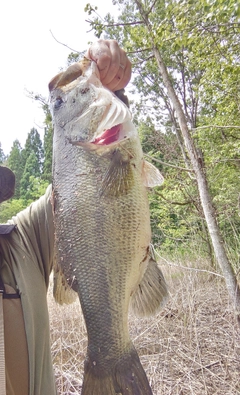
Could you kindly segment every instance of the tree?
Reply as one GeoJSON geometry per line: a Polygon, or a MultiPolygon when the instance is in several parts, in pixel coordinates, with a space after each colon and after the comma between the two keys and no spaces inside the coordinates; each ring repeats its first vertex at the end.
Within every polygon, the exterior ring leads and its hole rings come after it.
{"type": "Polygon", "coordinates": [[[25,166],[29,157],[33,152],[35,155],[36,159],[34,164],[33,173],[35,175],[41,175],[43,156],[43,150],[42,143],[38,130],[34,128],[32,128],[27,137],[24,149],[22,151],[22,163],[25,168],[25,166]]]}
{"type": "Polygon", "coordinates": [[[11,199],[2,203],[1,202],[0,211],[0,223],[4,223],[26,207],[26,202],[22,199],[11,199]]]}
{"type": "Polygon", "coordinates": [[[22,158],[22,149],[19,141],[15,140],[13,143],[10,153],[7,160],[7,166],[14,172],[15,176],[15,191],[14,198],[19,199],[20,197],[20,184],[24,168],[23,169],[22,158]]]}
{"type": "Polygon", "coordinates": [[[6,157],[2,148],[1,142],[0,144],[0,164],[3,164],[5,162],[6,158],[6,157]]]}
{"type": "Polygon", "coordinates": [[[24,149],[22,150],[21,155],[23,171],[20,183],[20,196],[25,199],[28,200],[32,198],[32,176],[36,178],[40,177],[42,172],[43,158],[43,151],[42,144],[39,133],[36,128],[32,128],[28,134],[24,149]]]}
{"type": "Polygon", "coordinates": [[[20,193],[21,197],[27,200],[33,200],[35,196],[34,197],[33,191],[33,187],[35,184],[35,180],[36,178],[40,178],[40,174],[38,158],[35,153],[35,151],[31,152],[27,159],[24,169],[20,184],[20,193]]]}
{"type": "Polygon", "coordinates": [[[48,104],[44,103],[42,107],[45,114],[45,118],[44,139],[44,157],[43,166],[42,179],[47,180],[50,184],[52,180],[52,154],[53,134],[53,130],[52,119],[48,104]]]}

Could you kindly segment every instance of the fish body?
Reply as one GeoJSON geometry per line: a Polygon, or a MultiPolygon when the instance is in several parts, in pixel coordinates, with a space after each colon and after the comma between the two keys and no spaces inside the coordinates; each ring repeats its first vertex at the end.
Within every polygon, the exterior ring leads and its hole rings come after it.
{"type": "Polygon", "coordinates": [[[129,300],[141,314],[152,312],[150,305],[155,312],[167,295],[165,281],[153,258],[150,245],[151,241],[150,216],[146,186],[161,182],[162,178],[158,170],[143,160],[142,148],[128,109],[118,98],[101,85],[95,64],[85,59],[75,67],[74,74],[69,71],[54,78],[50,84],[51,99],[54,127],[53,158],[53,182],[56,253],[55,271],[57,280],[55,284],[55,297],[61,299],[61,288],[69,288],[78,293],[87,329],[88,339],[87,355],[84,368],[83,395],[150,395],[152,392],[136,351],[129,336],[128,323],[129,300]],[[152,278],[152,285],[147,285],[152,278]]]}

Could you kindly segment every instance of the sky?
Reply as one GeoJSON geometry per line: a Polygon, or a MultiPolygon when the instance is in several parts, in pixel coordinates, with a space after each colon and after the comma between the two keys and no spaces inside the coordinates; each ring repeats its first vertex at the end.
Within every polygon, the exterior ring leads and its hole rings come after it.
{"type": "Polygon", "coordinates": [[[51,32],[58,41],[63,43],[77,51],[82,51],[88,48],[88,42],[97,40],[90,31],[90,26],[85,20],[90,17],[84,12],[85,5],[89,2],[94,6],[98,6],[98,12],[102,17],[108,12],[115,15],[118,9],[113,6],[111,0],[43,0],[39,1],[29,0],[3,1],[0,10],[1,19],[0,28],[1,43],[0,48],[1,53],[0,70],[1,81],[0,110],[1,117],[0,130],[0,140],[2,148],[6,155],[10,152],[13,141],[18,139],[23,147],[28,134],[33,126],[37,128],[42,139],[44,115],[39,103],[27,97],[27,91],[32,91],[48,98],[48,83],[61,69],[66,67],[67,57],[71,50],[60,44],[53,38],[51,32]]]}

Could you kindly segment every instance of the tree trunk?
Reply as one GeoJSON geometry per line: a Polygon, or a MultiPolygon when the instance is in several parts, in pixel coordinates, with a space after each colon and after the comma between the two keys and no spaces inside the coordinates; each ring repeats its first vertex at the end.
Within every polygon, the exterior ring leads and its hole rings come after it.
{"type": "MultiPolygon", "coordinates": [[[[164,84],[167,90],[169,98],[171,101],[176,113],[182,134],[185,146],[189,156],[193,170],[194,170],[197,182],[200,199],[209,233],[212,243],[216,259],[223,273],[226,282],[227,288],[233,304],[236,315],[237,321],[240,327],[240,290],[235,273],[227,256],[220,230],[217,221],[213,204],[209,190],[206,175],[205,175],[201,161],[199,161],[194,142],[188,130],[187,121],[180,102],[169,77],[167,69],[162,59],[160,52],[152,37],[152,47],[157,63],[159,71],[163,79],[164,84]]],[[[149,22],[147,13],[144,10],[141,1],[135,0],[135,2],[150,34],[151,34],[151,27],[149,22]]]]}
{"type": "Polygon", "coordinates": [[[189,132],[186,119],[180,102],[171,83],[166,67],[162,60],[159,50],[154,46],[153,50],[157,61],[158,67],[168,92],[169,97],[175,109],[184,141],[192,166],[196,176],[199,194],[206,222],[213,246],[216,259],[224,275],[228,291],[233,303],[236,312],[239,325],[240,325],[240,289],[233,269],[230,262],[229,262],[216,218],[215,212],[209,190],[206,176],[203,170],[202,164],[198,159],[195,146],[192,138],[189,132]]]}

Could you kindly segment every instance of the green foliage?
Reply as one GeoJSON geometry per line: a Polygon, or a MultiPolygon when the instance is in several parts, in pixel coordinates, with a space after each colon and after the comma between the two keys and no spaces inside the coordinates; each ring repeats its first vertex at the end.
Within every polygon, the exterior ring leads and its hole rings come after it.
{"type": "Polygon", "coordinates": [[[24,171],[21,179],[20,188],[21,196],[27,200],[31,199],[32,197],[33,180],[37,177],[37,178],[40,176],[39,165],[35,152],[31,152],[26,161],[24,171]]]}
{"type": "Polygon", "coordinates": [[[73,52],[69,54],[68,57],[67,62],[68,66],[69,66],[74,63],[80,61],[84,55],[84,52],[78,53],[79,52],[75,53],[73,52]]]}
{"type": "Polygon", "coordinates": [[[0,144],[0,165],[4,163],[6,159],[6,157],[2,148],[1,142],[0,144]]]}
{"type": "Polygon", "coordinates": [[[44,194],[47,187],[51,181],[52,157],[52,136],[53,132],[50,112],[48,106],[45,101],[41,98],[42,107],[45,114],[45,123],[44,148],[43,148],[39,133],[34,127],[28,134],[23,150],[18,140],[14,141],[10,152],[4,163],[7,166],[14,172],[16,179],[15,191],[14,198],[0,205],[0,222],[5,222],[20,211],[27,207],[31,202],[37,199],[44,194]]]}
{"type": "Polygon", "coordinates": [[[201,0],[197,2],[190,0],[151,1],[127,0],[113,1],[120,13],[115,19],[108,14],[103,18],[96,14],[94,7],[88,7],[91,20],[90,24],[98,37],[101,30],[106,38],[116,39],[129,55],[133,66],[133,90],[137,95],[137,101],[133,105],[134,120],[137,124],[145,152],[164,163],[160,167],[166,182],[150,196],[152,221],[155,243],[159,243],[162,249],[182,248],[198,243],[203,246],[203,251],[211,256],[211,245],[199,201],[198,192],[193,173],[180,170],[189,167],[189,162],[181,136],[178,132],[179,126],[164,86],[153,51],[153,46],[160,50],[164,63],[167,67],[170,79],[180,101],[199,155],[199,159],[204,165],[219,224],[226,243],[231,251],[235,251],[235,261],[240,242],[239,211],[239,180],[240,124],[239,120],[240,84],[239,76],[240,68],[239,46],[240,32],[240,4],[234,0],[201,0]]]}
{"type": "Polygon", "coordinates": [[[23,163],[22,160],[22,149],[19,141],[15,140],[13,143],[11,150],[6,163],[9,168],[14,172],[15,176],[15,193],[14,197],[17,199],[21,198],[20,193],[20,184],[24,169],[23,163]]]}
{"type": "Polygon", "coordinates": [[[13,199],[8,201],[7,201],[0,204],[0,223],[4,223],[15,215],[26,207],[26,201],[23,199],[13,199]]]}
{"type": "Polygon", "coordinates": [[[52,176],[52,154],[53,134],[53,130],[52,119],[50,111],[48,105],[44,105],[45,118],[44,139],[43,150],[44,148],[44,158],[42,175],[42,179],[47,181],[51,184],[52,176]]]}
{"type": "Polygon", "coordinates": [[[100,38],[101,35],[103,31],[103,28],[102,21],[99,20],[97,12],[98,7],[96,6],[91,6],[91,4],[89,3],[87,3],[84,9],[84,10],[90,17],[93,13],[95,15],[96,13],[97,17],[95,19],[93,25],[90,20],[90,25],[93,29],[94,27],[96,37],[100,38]]]}
{"type": "Polygon", "coordinates": [[[36,200],[45,193],[46,190],[49,183],[47,180],[44,180],[39,177],[30,176],[29,179],[29,187],[28,194],[26,195],[29,201],[31,202],[36,200]]]}
{"type": "Polygon", "coordinates": [[[25,167],[29,157],[34,154],[35,158],[34,164],[34,168],[33,170],[34,174],[39,175],[41,172],[42,168],[43,152],[42,143],[38,130],[34,128],[32,128],[30,132],[28,134],[24,149],[22,151],[22,158],[23,166],[25,167]]]}
{"type": "Polygon", "coordinates": [[[27,200],[32,199],[32,176],[38,178],[42,174],[42,170],[43,152],[42,144],[39,133],[36,128],[32,128],[28,135],[25,146],[21,153],[21,157],[22,165],[24,168],[21,179],[20,186],[20,196],[27,200]]]}
{"type": "MultiPolygon", "coordinates": [[[[198,246],[197,250],[212,259],[212,248],[199,199],[196,181],[190,167],[184,144],[178,131],[179,125],[166,91],[153,51],[153,45],[160,50],[174,88],[181,102],[188,125],[206,174],[220,227],[231,258],[236,261],[240,240],[239,196],[240,141],[239,134],[240,124],[239,120],[240,84],[239,80],[240,64],[239,52],[240,14],[240,5],[234,0],[201,0],[197,2],[190,0],[173,0],[141,1],[120,0],[113,2],[120,11],[116,19],[108,13],[103,19],[97,12],[97,7],[87,4],[85,10],[97,37],[116,39],[129,55],[133,66],[133,84],[131,88],[136,98],[132,106],[133,117],[138,129],[146,158],[159,168],[165,178],[164,184],[149,193],[154,244],[167,253],[177,250],[182,252],[191,250],[193,246],[198,246]],[[139,4],[145,12],[145,20],[139,11],[139,4]]],[[[18,180],[22,187],[16,189],[17,195],[26,205],[44,192],[47,183],[51,181],[52,145],[52,131],[51,117],[48,106],[40,96],[45,114],[45,125],[44,144],[43,149],[33,128],[23,150],[16,142],[9,156],[8,161],[15,172],[19,170],[18,180]]],[[[68,64],[78,61],[82,54],[71,53],[68,58],[68,64]]],[[[5,203],[11,205],[12,201],[5,203]]]]}

